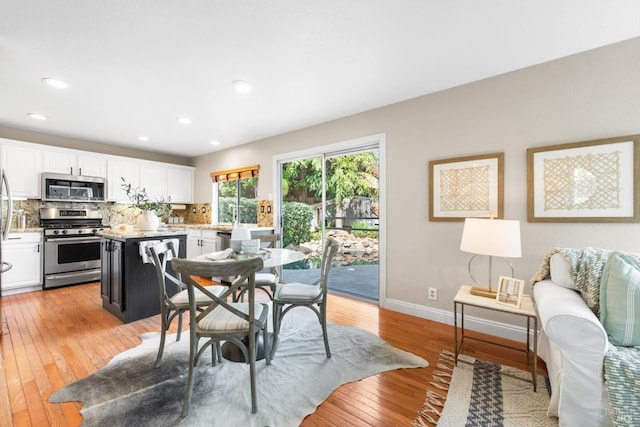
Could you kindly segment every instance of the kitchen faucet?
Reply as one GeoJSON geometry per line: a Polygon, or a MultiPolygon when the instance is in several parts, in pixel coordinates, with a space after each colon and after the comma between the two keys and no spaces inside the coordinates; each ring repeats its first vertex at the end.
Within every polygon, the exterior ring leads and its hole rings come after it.
{"type": "Polygon", "coordinates": [[[231,206],[232,212],[232,220],[231,222],[232,228],[236,226],[238,217],[238,209],[237,205],[233,205],[231,206]]]}

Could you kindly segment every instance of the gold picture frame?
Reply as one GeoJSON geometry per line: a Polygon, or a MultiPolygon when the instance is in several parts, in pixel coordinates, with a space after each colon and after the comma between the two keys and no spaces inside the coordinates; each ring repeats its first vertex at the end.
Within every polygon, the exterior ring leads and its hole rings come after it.
{"type": "Polygon", "coordinates": [[[640,222],[640,198],[636,186],[640,179],[640,134],[533,148],[527,149],[527,184],[528,222],[640,222]]]}
{"type": "Polygon", "coordinates": [[[520,308],[522,300],[525,283],[524,280],[517,279],[505,276],[500,276],[499,278],[498,287],[496,295],[496,302],[500,304],[511,306],[516,308],[520,308]]]}
{"type": "Polygon", "coordinates": [[[429,161],[429,221],[463,221],[468,217],[491,218],[503,218],[504,160],[504,152],[429,161]]]}

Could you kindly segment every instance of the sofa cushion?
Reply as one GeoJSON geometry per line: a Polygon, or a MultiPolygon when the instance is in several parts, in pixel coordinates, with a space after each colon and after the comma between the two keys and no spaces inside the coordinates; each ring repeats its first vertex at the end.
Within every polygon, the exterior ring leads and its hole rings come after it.
{"type": "Polygon", "coordinates": [[[558,252],[553,255],[550,259],[550,275],[552,282],[558,285],[569,289],[578,290],[573,281],[570,274],[570,263],[562,253],[558,252]]]}
{"type": "Polygon", "coordinates": [[[600,319],[608,335],[610,342],[615,345],[628,346],[640,346],[640,267],[634,260],[619,252],[615,252],[609,258],[603,270],[601,282],[600,297],[600,319]]]}

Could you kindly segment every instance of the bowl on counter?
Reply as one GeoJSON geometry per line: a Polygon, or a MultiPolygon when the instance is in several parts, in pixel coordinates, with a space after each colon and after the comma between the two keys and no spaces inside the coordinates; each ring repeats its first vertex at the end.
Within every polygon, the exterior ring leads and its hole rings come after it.
{"type": "Polygon", "coordinates": [[[249,240],[245,240],[241,241],[241,248],[243,253],[250,254],[257,254],[260,248],[260,240],[258,239],[247,239],[249,240]]]}
{"type": "Polygon", "coordinates": [[[231,241],[230,239],[230,244],[231,250],[232,248],[234,252],[239,253],[242,251],[242,240],[236,240],[232,239],[231,241]]]}

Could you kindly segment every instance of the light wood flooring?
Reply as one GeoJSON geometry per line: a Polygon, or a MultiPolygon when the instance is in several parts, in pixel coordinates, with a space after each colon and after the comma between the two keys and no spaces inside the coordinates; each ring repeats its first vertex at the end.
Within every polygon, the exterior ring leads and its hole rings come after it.
{"type": "MultiPolygon", "coordinates": [[[[55,390],[95,372],[117,354],[140,344],[139,334],[160,329],[159,315],[124,325],[101,307],[99,284],[94,283],[0,298],[2,329],[0,345],[0,426],[76,426],[82,423],[79,403],[49,404],[48,398],[55,390]]],[[[369,303],[332,295],[329,300],[329,320],[337,324],[357,326],[370,331],[395,346],[425,358],[431,366],[420,369],[394,370],[341,386],[303,422],[302,426],[409,426],[423,404],[430,379],[442,350],[453,350],[453,327],[379,308],[369,303]]],[[[471,341],[465,344],[465,353],[525,369],[526,364],[521,353],[471,341]]]]}

